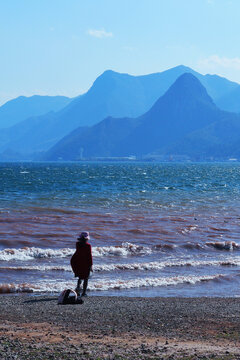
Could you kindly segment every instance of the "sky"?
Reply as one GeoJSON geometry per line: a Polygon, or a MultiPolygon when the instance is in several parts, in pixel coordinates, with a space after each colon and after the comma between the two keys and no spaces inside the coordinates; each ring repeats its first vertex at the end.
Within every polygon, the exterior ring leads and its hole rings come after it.
{"type": "Polygon", "coordinates": [[[220,75],[240,83],[240,44],[239,40],[240,28],[240,0],[33,0],[0,0],[0,104],[21,95],[30,96],[34,94],[47,95],[64,95],[73,97],[85,92],[99,75],[107,69],[137,75],[159,72],[181,64],[188,66],[204,74],[208,73],[220,75]]]}

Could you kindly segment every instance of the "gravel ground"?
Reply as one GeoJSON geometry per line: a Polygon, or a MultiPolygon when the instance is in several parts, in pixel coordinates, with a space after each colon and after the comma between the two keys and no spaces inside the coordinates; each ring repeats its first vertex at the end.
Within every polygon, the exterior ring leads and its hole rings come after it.
{"type": "Polygon", "coordinates": [[[83,305],[57,305],[57,298],[53,296],[3,295],[0,298],[0,359],[97,359],[227,359],[240,359],[240,299],[232,298],[137,298],[117,297],[87,297],[83,305]]]}

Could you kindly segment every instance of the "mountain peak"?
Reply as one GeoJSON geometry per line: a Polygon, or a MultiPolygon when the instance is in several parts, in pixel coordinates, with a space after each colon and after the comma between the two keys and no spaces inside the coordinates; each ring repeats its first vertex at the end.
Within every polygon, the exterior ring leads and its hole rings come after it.
{"type": "Polygon", "coordinates": [[[113,85],[115,81],[119,76],[120,74],[112,70],[107,70],[105,71],[97,77],[89,91],[92,92],[92,90],[94,90],[102,87],[103,86],[113,86],[113,85]]]}
{"type": "Polygon", "coordinates": [[[179,70],[187,72],[192,72],[193,70],[191,68],[184,65],[178,65],[174,67],[171,69],[179,70]]]}
{"type": "Polygon", "coordinates": [[[116,74],[120,74],[110,69],[108,69],[104,71],[100,76],[101,77],[110,76],[114,76],[116,74]]]}
{"type": "Polygon", "coordinates": [[[109,80],[123,78],[129,77],[127,78],[130,78],[134,76],[127,73],[122,73],[111,70],[105,70],[95,81],[95,82],[101,80],[107,81],[109,80]]]}
{"type": "Polygon", "coordinates": [[[187,87],[192,86],[205,89],[201,83],[192,73],[188,72],[186,72],[178,77],[175,82],[171,87],[171,88],[181,86],[187,87]]]}
{"type": "Polygon", "coordinates": [[[179,100],[188,98],[189,99],[197,99],[202,101],[205,102],[213,104],[213,100],[211,98],[208,94],[206,89],[205,88],[201,83],[192,73],[188,72],[186,72],[177,78],[177,79],[165,94],[164,97],[174,97],[179,98],[179,100]]]}

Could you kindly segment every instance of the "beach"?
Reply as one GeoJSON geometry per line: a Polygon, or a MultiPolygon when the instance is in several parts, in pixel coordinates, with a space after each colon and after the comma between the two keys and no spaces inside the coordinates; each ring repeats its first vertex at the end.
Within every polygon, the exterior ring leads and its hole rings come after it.
{"type": "Polygon", "coordinates": [[[28,294],[20,295],[4,295],[0,297],[0,347],[1,359],[129,359],[240,359],[239,337],[240,331],[240,301],[236,298],[142,298],[90,296],[86,298],[83,305],[57,305],[57,296],[47,295],[32,296],[28,294]]]}

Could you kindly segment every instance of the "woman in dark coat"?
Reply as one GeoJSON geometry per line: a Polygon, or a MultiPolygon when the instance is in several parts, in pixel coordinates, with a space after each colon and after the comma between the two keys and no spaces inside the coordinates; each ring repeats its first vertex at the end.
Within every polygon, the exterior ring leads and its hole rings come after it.
{"type": "Polygon", "coordinates": [[[82,232],[77,240],[76,245],[76,250],[71,259],[71,266],[75,276],[79,278],[77,283],[77,287],[76,290],[78,297],[80,294],[80,290],[81,280],[83,280],[83,291],[81,296],[86,296],[86,292],[88,283],[88,279],[89,275],[92,270],[92,258],[91,245],[87,242],[90,238],[89,233],[87,232],[82,232]]]}

